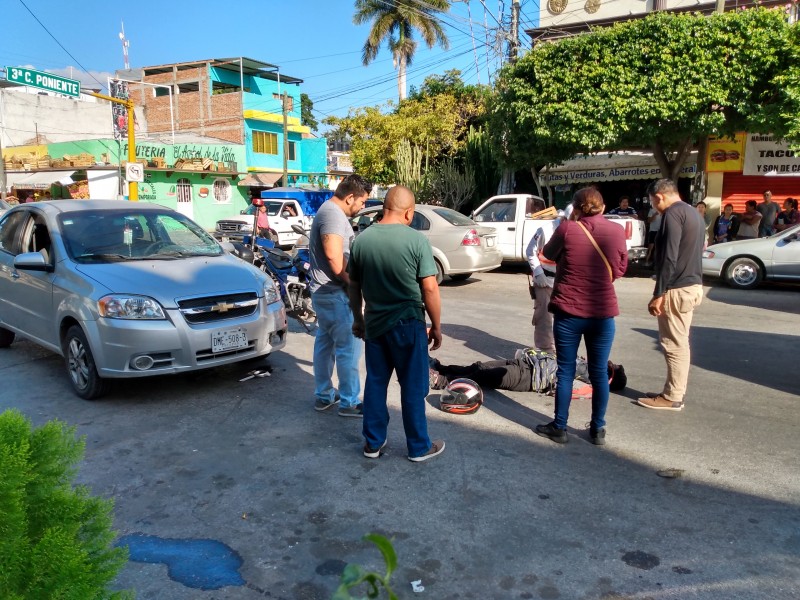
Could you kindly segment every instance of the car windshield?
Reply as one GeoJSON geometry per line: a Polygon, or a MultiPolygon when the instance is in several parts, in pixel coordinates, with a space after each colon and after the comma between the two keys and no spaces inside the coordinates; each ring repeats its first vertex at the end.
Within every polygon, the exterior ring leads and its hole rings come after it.
{"type": "Polygon", "coordinates": [[[433,212],[444,219],[452,225],[459,226],[475,226],[476,224],[473,220],[451,209],[442,207],[433,208],[433,212]]]}
{"type": "Polygon", "coordinates": [[[115,262],[133,260],[171,260],[194,256],[219,256],[224,252],[217,242],[198,225],[182,215],[170,211],[128,210],[91,210],[63,213],[59,218],[60,230],[68,252],[74,261],[81,263],[115,262]]]}
{"type": "MultiPolygon", "coordinates": [[[[283,201],[267,201],[263,204],[267,207],[267,212],[268,216],[277,216],[283,204],[283,201]]],[[[259,208],[251,204],[245,212],[244,214],[254,215],[259,208]]]]}

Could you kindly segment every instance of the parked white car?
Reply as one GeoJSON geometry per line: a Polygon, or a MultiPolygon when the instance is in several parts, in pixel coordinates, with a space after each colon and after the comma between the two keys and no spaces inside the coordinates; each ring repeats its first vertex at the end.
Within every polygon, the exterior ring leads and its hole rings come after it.
{"type": "MultiPolygon", "coordinates": [[[[298,225],[304,229],[310,229],[312,218],[304,214],[299,202],[293,199],[278,200],[274,199],[264,199],[271,231],[278,246],[287,247],[292,245],[297,241],[298,235],[292,228],[293,225],[298,225]]],[[[240,214],[217,221],[214,236],[219,241],[234,241],[241,242],[244,236],[249,236],[253,234],[256,212],[259,208],[252,204],[240,214]]]]}
{"type": "Polygon", "coordinates": [[[800,224],[766,238],[736,241],[712,245],[703,254],[703,273],[710,276],[721,277],[732,287],[742,289],[750,289],[756,287],[764,280],[787,281],[800,281],[800,224]]]}

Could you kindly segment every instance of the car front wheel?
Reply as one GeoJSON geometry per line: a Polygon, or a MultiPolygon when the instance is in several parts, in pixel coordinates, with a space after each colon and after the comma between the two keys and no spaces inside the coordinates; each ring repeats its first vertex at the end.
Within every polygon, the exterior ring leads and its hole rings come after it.
{"type": "Polygon", "coordinates": [[[76,394],[83,399],[92,400],[100,397],[108,391],[109,383],[98,375],[95,362],[85,334],[79,326],[74,325],[69,328],[63,341],[63,348],[66,366],[70,381],[76,394]]]}
{"type": "Polygon", "coordinates": [[[725,281],[732,287],[740,289],[750,289],[754,288],[760,283],[763,278],[763,272],[761,267],[755,260],[748,258],[737,258],[728,265],[725,271],[725,281]]]}

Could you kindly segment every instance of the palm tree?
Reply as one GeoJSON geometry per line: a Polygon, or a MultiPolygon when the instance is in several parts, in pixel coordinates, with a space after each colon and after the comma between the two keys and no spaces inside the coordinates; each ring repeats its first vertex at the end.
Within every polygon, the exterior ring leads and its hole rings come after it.
{"type": "Polygon", "coordinates": [[[448,39],[436,15],[450,9],[450,0],[356,0],[353,21],[357,25],[371,22],[372,26],[362,51],[362,59],[364,66],[368,65],[376,58],[381,44],[386,40],[393,56],[394,65],[398,72],[398,85],[399,97],[402,102],[406,97],[406,69],[411,63],[418,43],[413,39],[414,29],[418,30],[427,46],[431,48],[437,43],[445,49],[449,47],[448,39]]]}

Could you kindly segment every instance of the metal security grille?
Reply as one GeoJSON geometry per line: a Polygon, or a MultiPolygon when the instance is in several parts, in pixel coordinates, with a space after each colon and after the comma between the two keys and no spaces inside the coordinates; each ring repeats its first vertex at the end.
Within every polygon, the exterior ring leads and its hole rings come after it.
{"type": "Polygon", "coordinates": [[[176,188],[177,200],[179,203],[184,202],[188,203],[192,202],[192,187],[188,178],[182,178],[178,179],[176,188]]]}

